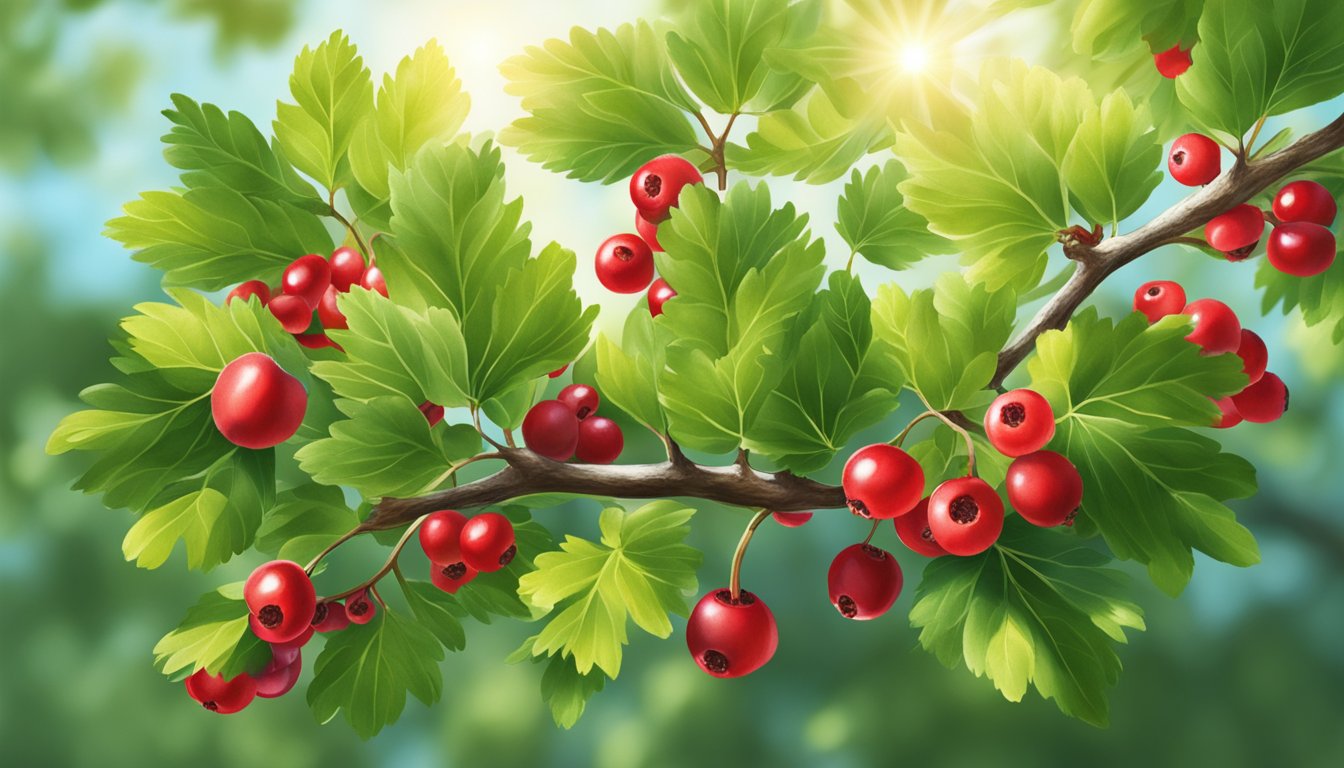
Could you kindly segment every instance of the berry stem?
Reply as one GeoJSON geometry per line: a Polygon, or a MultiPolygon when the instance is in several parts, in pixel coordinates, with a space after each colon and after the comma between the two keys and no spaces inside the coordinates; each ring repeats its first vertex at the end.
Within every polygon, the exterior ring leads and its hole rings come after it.
{"type": "Polygon", "coordinates": [[[889,444],[897,447],[901,447],[904,441],[915,426],[926,419],[932,418],[936,418],[937,414],[931,410],[928,410],[916,416],[896,437],[891,440],[889,444]]]}
{"type": "Polygon", "coordinates": [[[744,532],[735,551],[732,561],[730,580],[730,594],[733,601],[737,602],[740,591],[740,570],[746,551],[755,531],[766,518],[772,513],[766,509],[762,509],[754,515],[744,532]]]}
{"type": "Polygon", "coordinates": [[[716,136],[702,112],[697,111],[693,114],[711,142],[711,146],[706,150],[715,164],[714,171],[717,177],[719,191],[725,191],[727,187],[727,169],[725,155],[725,148],[729,134],[739,114],[738,112],[734,112],[729,115],[727,123],[722,133],[716,136]]]}
{"type": "Polygon", "coordinates": [[[479,413],[479,409],[473,406],[470,410],[473,425],[480,436],[487,442],[498,450],[505,450],[506,446],[493,439],[483,430],[479,413]]]}
{"type": "Polygon", "coordinates": [[[967,476],[975,476],[975,454],[974,443],[969,430],[959,424],[947,415],[933,408],[924,398],[922,394],[917,393],[929,412],[951,429],[958,433],[963,437],[968,456],[967,476]]]}
{"type": "Polygon", "coordinates": [[[368,246],[352,222],[345,217],[337,208],[335,202],[336,189],[329,190],[328,203],[331,215],[335,218],[342,224],[351,235],[356,242],[362,254],[367,258],[371,258],[372,254],[368,246]]]}
{"type": "Polygon", "coordinates": [[[874,520],[869,532],[863,541],[862,544],[866,546],[869,545],[879,526],[882,521],[878,520],[874,520]]]}
{"type": "Polygon", "coordinates": [[[409,540],[413,537],[428,515],[422,515],[409,524],[406,530],[396,544],[385,562],[374,575],[367,580],[349,589],[339,593],[319,598],[319,601],[331,601],[343,599],[362,590],[370,589],[381,604],[382,599],[376,592],[375,586],[379,581],[396,567],[399,556],[409,540]]]}
{"type": "Polygon", "coordinates": [[[341,545],[358,535],[369,530],[365,528],[363,522],[353,528],[342,535],[326,547],[307,564],[305,571],[311,576],[317,565],[328,555],[341,545]]]}

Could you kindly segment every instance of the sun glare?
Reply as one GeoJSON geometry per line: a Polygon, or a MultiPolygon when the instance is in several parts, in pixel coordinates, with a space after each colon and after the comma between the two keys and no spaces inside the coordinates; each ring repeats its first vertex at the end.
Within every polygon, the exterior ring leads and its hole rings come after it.
{"type": "Polygon", "coordinates": [[[917,44],[908,44],[899,51],[899,64],[906,73],[917,74],[924,71],[928,65],[930,60],[929,52],[924,46],[917,44]]]}

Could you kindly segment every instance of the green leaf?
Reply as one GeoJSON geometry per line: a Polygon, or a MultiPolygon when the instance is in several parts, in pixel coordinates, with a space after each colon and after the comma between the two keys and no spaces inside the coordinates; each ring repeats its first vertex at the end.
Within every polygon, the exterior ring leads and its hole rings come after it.
{"type": "Polygon", "coordinates": [[[821,4],[815,0],[792,3],[788,0],[718,0],[692,5],[677,30],[667,34],[667,47],[678,72],[691,91],[708,107],[720,113],[761,112],[787,107],[812,85],[796,73],[772,70],[764,61],[764,51],[783,45],[797,44],[814,32],[820,20],[821,4]]]}
{"type": "Polygon", "coordinates": [[[543,553],[536,558],[536,570],[520,578],[519,593],[536,607],[549,610],[562,606],[534,641],[533,654],[572,657],[577,672],[586,675],[596,666],[613,679],[619,673],[628,617],[647,633],[664,638],[672,633],[667,613],[687,614],[685,595],[696,591],[695,572],[703,556],[696,550],[682,543],[689,531],[687,523],[695,511],[665,500],[647,504],[630,514],[614,507],[603,510],[599,522],[602,533],[601,544],[567,535],[560,551],[543,553]]]}
{"type": "Polygon", "coordinates": [[[245,672],[258,672],[270,659],[270,646],[248,631],[248,607],[242,599],[242,583],[233,583],[203,595],[196,605],[189,609],[179,626],[163,637],[154,647],[155,664],[161,673],[173,677],[184,676],[201,669],[230,678],[245,672]]]}
{"type": "Polygon", "coordinates": [[[1344,259],[1337,257],[1335,263],[1323,273],[1309,277],[1299,277],[1286,274],[1274,268],[1267,260],[1263,260],[1257,269],[1255,285],[1264,289],[1261,311],[1267,314],[1277,305],[1282,305],[1282,311],[1285,315],[1295,308],[1299,310],[1303,321],[1309,327],[1321,324],[1332,325],[1332,340],[1337,345],[1344,342],[1344,259]]]}
{"type": "Polygon", "coordinates": [[[1069,534],[1036,528],[1012,516],[996,546],[975,557],[941,557],[926,566],[910,616],[912,625],[921,629],[920,644],[951,669],[962,663],[978,677],[986,675],[1009,701],[1020,701],[1030,684],[1045,698],[1054,699],[1062,712],[1102,727],[1109,720],[1105,689],[1116,682],[1122,665],[1111,643],[1126,643],[1125,629],[1145,629],[1140,608],[1123,597],[1128,580],[1121,572],[1101,567],[1110,562],[1104,555],[1082,546],[1069,534]]]}
{"type": "Polygon", "coordinates": [[[1087,221],[1096,224],[1110,223],[1114,226],[1137,210],[1148,198],[1162,178],[1158,168],[1162,159],[1162,147],[1146,107],[1140,105],[1136,108],[1124,90],[1117,90],[1104,98],[1100,105],[1088,108],[1064,158],[1063,171],[1075,207],[1087,221]]]}
{"type": "Polygon", "coordinates": [[[983,285],[969,285],[963,276],[953,273],[939,277],[934,290],[921,290],[907,295],[894,282],[880,286],[873,307],[873,327],[885,353],[904,374],[908,386],[920,394],[930,407],[939,410],[960,410],[975,404],[995,372],[998,353],[1011,334],[1017,305],[1012,290],[991,291],[983,285]]]}
{"type": "Polygon", "coordinates": [[[549,170],[566,173],[570,178],[608,183],[626,178],[645,161],[663,153],[686,153],[698,148],[697,135],[687,115],[697,109],[675,78],[661,35],[647,22],[594,32],[574,27],[567,42],[556,38],[504,62],[499,69],[509,82],[505,91],[519,97],[528,116],[516,120],[500,134],[501,141],[549,170]]]}
{"type": "Polygon", "coordinates": [[[852,250],[871,262],[895,270],[902,270],[931,255],[952,253],[955,249],[948,240],[929,231],[928,222],[922,217],[906,208],[904,198],[897,186],[909,176],[899,161],[893,159],[880,167],[872,167],[865,174],[855,169],[838,202],[836,229],[852,250]]]}
{"type": "Polygon", "coordinates": [[[1182,42],[1187,49],[1197,38],[1196,28],[1205,0],[1084,0],[1079,3],[1071,25],[1074,51],[1084,56],[1096,58],[1120,57],[1127,54],[1139,57],[1149,63],[1150,51],[1165,51],[1182,42]]]}
{"type": "Polygon", "coordinates": [[[417,619],[435,635],[446,650],[459,651],[466,647],[465,631],[459,618],[466,612],[452,600],[452,596],[439,589],[431,583],[420,581],[403,581],[403,590],[409,606],[417,619]]]}
{"type": "Polygon", "coordinates": [[[257,534],[255,546],[259,551],[276,558],[305,564],[338,538],[353,529],[359,522],[359,516],[347,506],[344,495],[340,488],[307,482],[277,494],[276,503],[267,513],[257,534]]]}
{"type": "Polygon", "coordinates": [[[658,398],[659,380],[666,364],[666,348],[672,337],[664,325],[644,311],[632,311],[627,317],[619,346],[605,335],[599,337],[596,345],[597,367],[596,384],[603,397],[655,432],[665,435],[667,431],[667,416],[658,398]]]}
{"type": "Polygon", "coordinates": [[[1240,139],[1260,117],[1283,114],[1333,98],[1344,92],[1344,35],[1338,34],[1344,23],[1344,5],[1334,0],[1284,0],[1267,4],[1257,0],[1207,0],[1198,26],[1200,43],[1194,54],[1196,64],[1175,82],[1178,97],[1198,123],[1240,139]]]}
{"type": "Polygon", "coordinates": [[[346,154],[357,127],[373,110],[373,90],[371,76],[354,46],[342,32],[336,31],[314,50],[306,46],[297,58],[289,81],[291,94],[296,103],[278,102],[274,128],[277,141],[296,167],[330,191],[342,186],[350,174],[346,154]]]}
{"type": "Polygon", "coordinates": [[[548,661],[540,683],[541,695],[550,707],[555,723],[565,729],[572,728],[583,714],[588,699],[603,689],[606,679],[601,671],[595,670],[580,674],[572,659],[552,655],[548,661]]]}
{"type": "Polygon", "coordinates": [[[839,178],[866,154],[890,147],[894,140],[894,135],[886,119],[869,116],[851,118],[841,114],[824,91],[816,90],[794,107],[765,113],[759,118],[755,130],[747,135],[745,145],[729,143],[726,148],[727,165],[734,170],[753,175],[793,176],[796,180],[819,184],[839,178]]]}
{"type": "Polygon", "coordinates": [[[326,723],[341,712],[360,738],[369,739],[401,716],[408,692],[427,705],[435,703],[441,695],[443,683],[438,663],[445,657],[440,641],[428,627],[405,618],[393,611],[380,610],[374,620],[364,625],[354,625],[327,637],[326,645],[316,662],[313,680],[308,689],[308,702],[319,722],[326,723]]]}

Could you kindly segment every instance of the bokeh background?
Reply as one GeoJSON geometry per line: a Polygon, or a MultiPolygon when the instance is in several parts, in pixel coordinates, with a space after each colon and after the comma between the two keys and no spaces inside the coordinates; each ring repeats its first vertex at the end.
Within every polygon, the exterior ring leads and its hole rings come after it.
{"type": "MultiPolygon", "coordinates": [[[[1271,365],[1293,388],[1293,410],[1274,426],[1246,425],[1220,437],[1259,467],[1261,494],[1233,506],[1262,542],[1263,564],[1245,571],[1200,558],[1194,581],[1180,599],[1165,598],[1131,567],[1149,627],[1121,651],[1126,670],[1111,696],[1113,726],[1102,731],[1064,717],[1033,693],[1016,706],[964,671],[949,672],[921,650],[904,618],[913,588],[883,622],[855,623],[842,620],[826,601],[824,573],[832,553],[856,534],[853,520],[822,516],[801,530],[764,527],[748,558],[746,580],[769,599],[781,624],[781,649],[767,670],[740,681],[712,681],[688,660],[680,632],[664,642],[634,632],[623,671],[571,731],[557,730],[537,692],[538,667],[502,664],[528,626],[470,627],[468,649],[445,662],[445,700],[431,709],[411,700],[401,721],[365,744],[340,721],[319,727],[299,693],[227,718],[208,715],[152,669],[150,648],[202,591],[244,576],[255,562],[234,562],[210,574],[186,573],[178,556],[158,572],[139,571],[119,554],[129,515],[67,490],[80,459],[45,457],[42,444],[82,387],[108,377],[106,339],[133,303],[162,298],[156,275],[100,235],[102,224],[139,191],[170,186],[175,178],[158,153],[168,95],[178,90],[269,123],[297,50],[341,27],[350,33],[377,74],[432,36],[442,41],[473,100],[468,130],[495,131],[520,113],[495,66],[522,47],[582,26],[608,25],[664,10],[653,3],[388,0],[3,0],[0,4],[0,596],[0,764],[15,766],[275,765],[410,766],[938,765],[963,766],[1117,765],[1344,766],[1344,464],[1344,351],[1291,317],[1260,318],[1249,266],[1225,265],[1184,252],[1156,253],[1118,274],[1095,300],[1107,313],[1125,313],[1132,288],[1148,278],[1174,278],[1231,304],[1270,343],[1271,365]]],[[[525,197],[538,242],[554,239],[582,253],[630,223],[623,189],[569,182],[507,153],[511,190],[525,197]]],[[[698,516],[691,542],[707,551],[701,586],[727,581],[727,563],[746,513],[717,511],[698,516]]],[[[838,244],[832,225],[840,182],[817,188],[771,179],[776,195],[812,213],[814,232],[838,244]]],[[[580,506],[541,520],[556,532],[592,530],[592,509],[580,506]]],[[[603,326],[616,325],[629,305],[605,297],[581,269],[584,299],[604,302],[603,326]]],[[[342,550],[340,569],[365,573],[382,554],[372,545],[342,550]]],[[[1344,110],[1339,100],[1280,121],[1310,129],[1344,110]]],[[[925,284],[953,262],[939,259],[897,278],[905,285],[925,284]]],[[[913,586],[920,566],[885,527],[879,536],[898,553],[913,586]]],[[[1183,191],[1168,180],[1139,218],[1174,200],[1183,191]]],[[[1023,56],[1050,40],[1023,35],[1023,56]]],[[[870,284],[893,276],[865,271],[870,284]]]]}

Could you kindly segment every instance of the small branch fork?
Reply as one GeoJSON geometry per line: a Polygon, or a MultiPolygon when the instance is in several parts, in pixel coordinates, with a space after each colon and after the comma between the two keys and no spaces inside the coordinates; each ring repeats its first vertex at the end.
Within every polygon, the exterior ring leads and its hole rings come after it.
{"type": "Polygon", "coordinates": [[[709,155],[715,164],[714,170],[717,177],[719,191],[725,191],[727,187],[727,168],[725,156],[725,150],[729,134],[740,113],[735,112],[730,114],[726,125],[722,133],[717,135],[713,131],[707,120],[701,112],[695,112],[694,115],[712,144],[708,147],[702,147],[709,155]]]}

